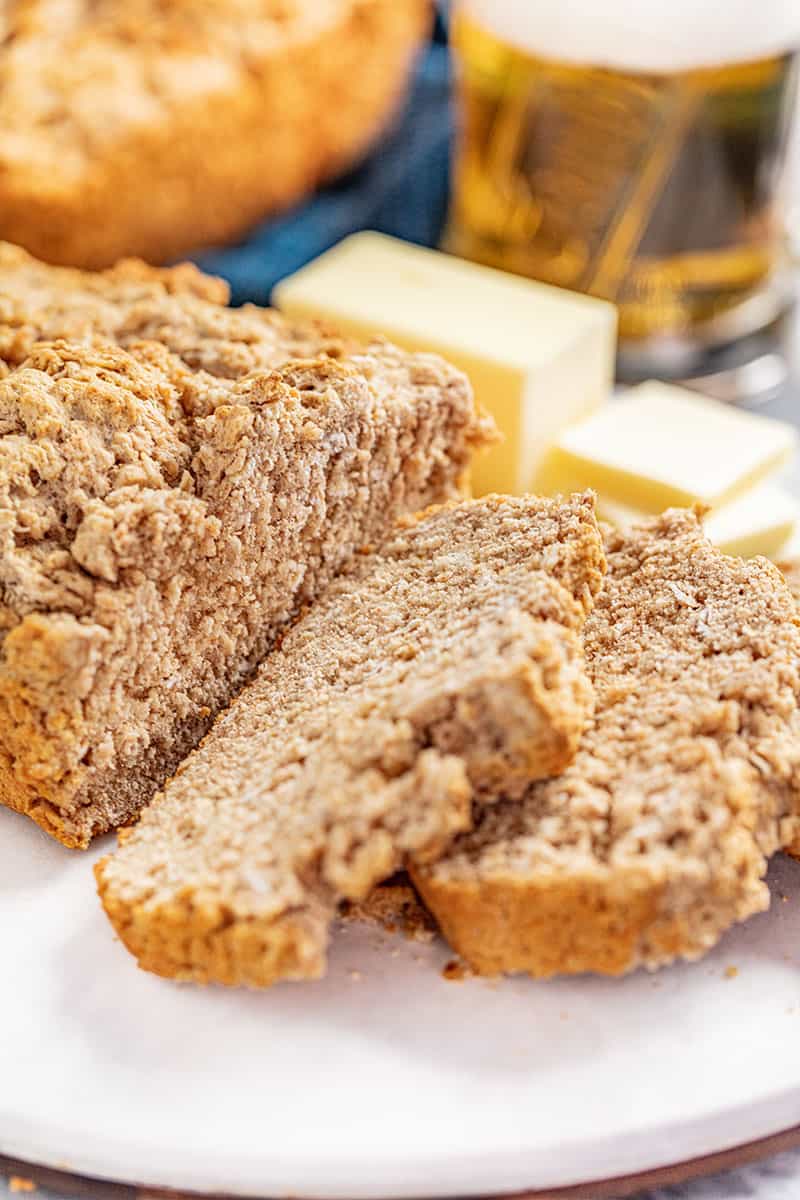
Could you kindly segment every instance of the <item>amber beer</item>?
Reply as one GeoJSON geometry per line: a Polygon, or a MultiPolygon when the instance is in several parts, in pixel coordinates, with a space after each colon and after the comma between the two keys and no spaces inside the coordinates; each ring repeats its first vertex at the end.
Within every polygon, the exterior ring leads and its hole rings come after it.
{"type": "Polygon", "coordinates": [[[475,0],[464,0],[454,16],[453,40],[460,60],[461,138],[456,163],[448,246],[466,257],[614,301],[619,306],[621,335],[630,344],[656,338],[706,342],[709,329],[724,338],[727,318],[754,297],[779,290],[784,244],[781,180],[797,88],[800,0],[728,0],[724,5],[701,5],[695,0],[475,0]]]}

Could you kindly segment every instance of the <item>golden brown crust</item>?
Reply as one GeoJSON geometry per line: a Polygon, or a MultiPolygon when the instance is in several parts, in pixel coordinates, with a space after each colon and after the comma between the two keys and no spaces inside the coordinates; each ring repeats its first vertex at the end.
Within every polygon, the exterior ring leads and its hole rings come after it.
{"type": "Polygon", "coordinates": [[[118,897],[108,885],[100,863],[96,869],[98,891],[104,908],[123,944],[136,957],[141,968],[162,977],[188,982],[215,982],[230,986],[268,987],[277,980],[312,980],[324,975],[329,913],[323,906],[317,914],[309,904],[299,914],[287,913],[280,922],[268,917],[241,920],[210,891],[205,895],[189,888],[155,909],[152,905],[130,904],[118,897]]]}
{"type": "Polygon", "coordinates": [[[245,682],[284,624],[316,595],[365,541],[382,539],[397,514],[457,494],[473,448],[482,443],[487,425],[476,416],[467,380],[433,356],[409,356],[381,342],[362,348],[311,325],[294,324],[267,310],[223,308],[224,288],[188,267],[159,272],[131,262],[99,275],[43,266],[16,248],[0,247],[0,736],[10,777],[1,785],[5,801],[29,814],[68,845],[85,845],[93,835],[132,818],[245,682]]]}
{"type": "Polygon", "coordinates": [[[511,876],[479,882],[449,881],[412,868],[412,878],[429,908],[435,913],[443,934],[478,974],[489,976],[522,971],[544,979],[557,974],[590,971],[611,975],[624,973],[637,953],[642,934],[658,918],[661,888],[645,876],[640,882],[620,879],[616,895],[613,881],[555,880],[551,883],[511,876]]]}
{"type": "Polygon", "coordinates": [[[430,21],[429,0],[282,0],[233,0],[213,5],[186,0],[166,6],[147,0],[108,0],[102,5],[75,5],[72,19],[51,22],[44,0],[11,5],[0,63],[0,235],[51,262],[101,268],[130,253],[160,263],[199,247],[233,240],[265,216],[287,207],[361,156],[393,114],[430,21]]]}
{"type": "Polygon", "coordinates": [[[596,691],[596,709],[573,762],[560,778],[534,784],[520,803],[506,801],[478,811],[476,830],[457,839],[448,855],[430,867],[414,866],[413,880],[456,950],[481,972],[520,971],[542,976],[589,971],[612,974],[704,954],[731,924],[767,907],[769,894],[763,880],[767,858],[796,834],[800,807],[800,632],[793,602],[776,569],[764,560],[743,561],[723,556],[707,542],[692,514],[672,512],[627,535],[607,533],[608,576],[584,631],[588,670],[596,691]]]}
{"type": "Polygon", "coordinates": [[[100,896],[121,937],[143,967],[163,975],[260,987],[279,978],[314,977],[324,956],[328,925],[341,899],[361,900],[408,857],[423,863],[438,857],[457,833],[469,827],[472,799],[519,792],[531,777],[562,769],[571,757],[591,702],[579,640],[589,590],[598,587],[603,563],[601,543],[589,497],[562,503],[531,496],[447,506],[401,528],[374,554],[356,559],[288,632],[255,677],[111,856],[96,867],[100,896]],[[318,934],[316,955],[308,949],[311,928],[318,934]],[[292,950],[300,928],[303,951],[292,950]]]}
{"type": "Polygon", "coordinates": [[[421,868],[411,868],[412,879],[448,941],[478,974],[491,976],[507,973],[526,973],[538,978],[586,973],[619,976],[644,963],[652,968],[678,958],[695,959],[715,945],[720,925],[724,927],[769,907],[769,892],[763,881],[763,856],[753,852],[752,841],[736,836],[722,847],[722,868],[711,877],[687,878],[676,888],[648,869],[622,868],[581,875],[532,878],[500,874],[483,882],[447,880],[421,868]]]}

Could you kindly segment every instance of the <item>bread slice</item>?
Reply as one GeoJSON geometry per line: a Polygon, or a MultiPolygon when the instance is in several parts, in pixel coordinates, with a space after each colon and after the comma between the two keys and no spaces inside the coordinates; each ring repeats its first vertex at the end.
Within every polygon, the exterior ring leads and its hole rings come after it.
{"type": "MultiPolygon", "coordinates": [[[[779,566],[785,578],[796,605],[800,606],[800,563],[796,561],[781,562],[779,566]]],[[[785,847],[787,853],[793,857],[800,860],[800,833],[785,847]]]]}
{"type": "Polygon", "coordinates": [[[415,866],[413,879],[452,946],[480,973],[523,972],[542,977],[591,971],[612,975],[704,954],[731,924],[767,907],[766,859],[796,832],[800,778],[800,634],[791,596],[775,568],[764,559],[748,562],[724,556],[707,542],[693,513],[674,511],[626,535],[607,534],[608,576],[585,630],[586,663],[596,692],[596,709],[574,761],[562,777],[533,785],[521,803],[506,801],[480,810],[475,830],[459,839],[448,855],[431,866],[415,866]]]}
{"type": "Polygon", "coordinates": [[[603,556],[590,498],[566,502],[496,497],[437,510],[403,526],[381,551],[356,562],[287,634],[246,689],[110,856],[96,868],[100,895],[115,928],[142,967],[168,977],[262,987],[280,979],[316,978],[323,972],[329,924],[341,899],[361,900],[409,856],[423,862],[443,852],[452,837],[469,826],[472,797],[522,789],[528,779],[562,769],[573,754],[590,705],[580,642],[582,622],[602,579],[603,556]]]}
{"type": "Polygon", "coordinates": [[[7,246],[0,259],[0,801],[30,816],[68,846],[85,846],[94,835],[133,818],[247,680],[282,628],[325,587],[357,549],[384,536],[398,515],[460,494],[472,452],[490,437],[490,425],[476,413],[467,379],[435,356],[409,355],[381,342],[363,348],[260,310],[233,311],[221,306],[225,291],[190,267],[158,272],[134,263],[98,276],[45,267],[7,246]]]}
{"type": "Polygon", "coordinates": [[[262,218],[292,204],[362,155],[387,123],[405,91],[412,64],[431,24],[429,0],[180,0],[111,0],[58,4],[29,0],[0,7],[0,235],[51,262],[98,268],[131,254],[161,263],[201,247],[236,239],[262,218]]]}

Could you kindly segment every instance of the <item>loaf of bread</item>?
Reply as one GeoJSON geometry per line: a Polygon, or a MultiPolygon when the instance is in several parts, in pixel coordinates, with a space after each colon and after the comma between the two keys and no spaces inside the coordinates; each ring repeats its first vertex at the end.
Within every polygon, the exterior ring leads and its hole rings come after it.
{"type": "Polygon", "coordinates": [[[258,309],[227,310],[224,288],[189,267],[160,272],[132,263],[98,276],[43,266],[7,246],[0,259],[0,801],[30,816],[67,845],[84,847],[94,835],[133,818],[245,682],[284,625],[323,589],[356,549],[383,537],[397,515],[459,494],[472,451],[490,436],[487,422],[477,416],[466,378],[434,356],[408,355],[380,342],[363,349],[258,309]]]}
{"type": "Polygon", "coordinates": [[[570,502],[492,497],[436,510],[404,524],[379,552],[358,559],[287,633],[258,674],[111,855],[96,867],[101,900],[121,939],[147,970],[178,979],[264,986],[280,979],[311,979],[323,973],[329,923],[342,899],[359,900],[409,858],[423,862],[442,853],[454,835],[470,826],[472,800],[521,791],[531,779],[562,770],[574,753],[592,698],[584,673],[580,630],[602,578],[603,555],[591,499],[576,497],[570,502]]]}
{"type": "Polygon", "coordinates": [[[584,631],[588,670],[596,692],[596,709],[572,764],[561,777],[533,785],[522,802],[506,801],[481,809],[474,831],[463,836],[438,863],[413,867],[413,879],[452,946],[480,973],[526,972],[538,977],[591,971],[611,975],[704,954],[731,924],[767,907],[766,859],[796,833],[800,782],[800,632],[791,597],[777,570],[763,559],[748,562],[724,556],[706,541],[694,514],[675,511],[629,534],[607,536],[608,576],[584,631]]]}
{"type": "Polygon", "coordinates": [[[430,25],[430,0],[121,0],[18,0],[0,7],[0,235],[51,262],[99,268],[131,253],[161,263],[200,247],[236,239],[258,220],[293,203],[360,157],[387,123],[403,95],[414,59],[430,25]]]}

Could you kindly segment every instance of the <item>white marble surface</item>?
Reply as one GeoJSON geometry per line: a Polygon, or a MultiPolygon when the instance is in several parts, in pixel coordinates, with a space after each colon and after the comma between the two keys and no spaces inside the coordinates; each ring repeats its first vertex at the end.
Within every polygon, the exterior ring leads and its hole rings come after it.
{"type": "Polygon", "coordinates": [[[697,1181],[691,1184],[669,1188],[641,1195],[635,1200],[797,1200],[800,1195],[800,1151],[782,1155],[763,1164],[697,1181]]]}

